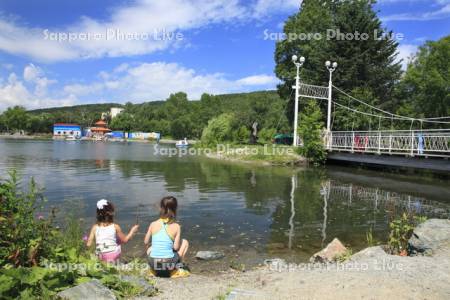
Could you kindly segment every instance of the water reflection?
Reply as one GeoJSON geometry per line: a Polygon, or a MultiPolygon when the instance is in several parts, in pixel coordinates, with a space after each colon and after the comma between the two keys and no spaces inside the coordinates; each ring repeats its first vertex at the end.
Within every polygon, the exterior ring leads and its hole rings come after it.
{"type": "Polygon", "coordinates": [[[322,193],[324,203],[323,206],[323,217],[322,236],[322,248],[323,246],[327,236],[326,235],[326,230],[328,213],[327,209],[329,196],[330,196],[330,181],[328,181],[324,184],[322,184],[321,195],[322,193]]]}
{"type": "Polygon", "coordinates": [[[289,219],[289,223],[290,227],[289,234],[288,248],[291,249],[292,249],[292,241],[294,234],[294,227],[295,207],[295,201],[294,201],[296,186],[297,188],[297,179],[296,175],[292,175],[292,187],[290,195],[291,211],[291,215],[289,219]]]}
{"type": "MultiPolygon", "coordinates": [[[[371,228],[376,239],[385,241],[389,221],[404,210],[431,217],[450,217],[450,189],[447,181],[435,182],[409,176],[395,176],[347,168],[307,169],[271,168],[232,164],[196,157],[177,157],[169,158],[155,156],[150,145],[140,144],[66,143],[62,142],[0,141],[0,171],[3,176],[8,168],[16,167],[26,180],[31,176],[35,177],[38,183],[46,188],[45,193],[50,205],[58,205],[64,210],[79,210],[79,214],[86,218],[86,227],[94,222],[95,204],[98,199],[106,198],[116,203],[119,223],[125,227],[139,221],[143,232],[151,220],[158,216],[158,199],[168,194],[174,194],[180,201],[180,218],[186,238],[192,241],[192,251],[213,248],[223,250],[233,257],[259,259],[269,256],[281,256],[293,261],[304,261],[335,237],[357,250],[366,245],[366,232],[371,228]]],[[[142,235],[128,247],[140,249],[142,235]]]]}

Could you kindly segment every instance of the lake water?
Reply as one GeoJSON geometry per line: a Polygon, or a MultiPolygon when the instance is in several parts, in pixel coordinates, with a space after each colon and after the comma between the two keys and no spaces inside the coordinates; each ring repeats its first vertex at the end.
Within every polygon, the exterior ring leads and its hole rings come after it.
{"type": "MultiPolygon", "coordinates": [[[[450,218],[450,186],[448,180],[426,177],[362,170],[349,167],[328,166],[323,169],[275,167],[268,167],[224,162],[202,157],[187,156],[181,157],[166,157],[155,153],[155,145],[142,143],[109,143],[15,140],[0,140],[0,175],[4,178],[8,169],[16,168],[25,183],[32,175],[41,187],[45,187],[44,193],[48,201],[47,206],[58,206],[61,215],[76,214],[83,219],[86,230],[95,220],[95,202],[103,197],[113,202],[117,207],[116,220],[126,230],[138,219],[141,226],[139,234],[124,248],[125,256],[143,256],[142,240],[149,222],[157,218],[159,199],[166,195],[175,195],[179,201],[179,219],[183,229],[183,236],[190,241],[191,249],[188,261],[195,272],[207,271],[216,268],[226,269],[232,261],[250,266],[260,263],[266,258],[281,257],[291,262],[303,262],[336,237],[355,251],[367,246],[366,233],[372,228],[375,239],[386,242],[389,220],[405,211],[412,211],[421,216],[450,218]],[[192,255],[199,250],[218,250],[226,252],[226,258],[215,263],[196,262],[192,255]]],[[[159,145],[160,149],[173,146],[159,145]]]]}

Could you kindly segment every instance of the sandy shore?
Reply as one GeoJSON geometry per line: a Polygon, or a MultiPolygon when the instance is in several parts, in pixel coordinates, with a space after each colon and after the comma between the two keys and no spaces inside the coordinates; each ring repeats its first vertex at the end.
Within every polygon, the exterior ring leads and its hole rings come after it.
{"type": "Polygon", "coordinates": [[[265,268],[242,273],[235,271],[231,271],[215,276],[193,275],[187,278],[173,279],[156,279],[157,285],[161,292],[156,298],[163,299],[329,299],[450,299],[450,248],[432,257],[403,257],[377,253],[379,249],[369,248],[357,254],[351,261],[344,264],[325,267],[308,270],[282,270],[278,271],[265,268]]]}
{"type": "Polygon", "coordinates": [[[367,248],[355,254],[346,263],[321,265],[306,264],[302,265],[284,264],[273,265],[246,272],[240,272],[232,270],[214,276],[194,274],[187,278],[171,279],[156,278],[156,285],[160,291],[156,299],[334,299],[450,299],[450,220],[439,220],[445,227],[440,233],[434,228],[436,239],[440,239],[439,246],[434,248],[431,255],[409,256],[405,257],[387,254],[380,246],[367,248]]]}

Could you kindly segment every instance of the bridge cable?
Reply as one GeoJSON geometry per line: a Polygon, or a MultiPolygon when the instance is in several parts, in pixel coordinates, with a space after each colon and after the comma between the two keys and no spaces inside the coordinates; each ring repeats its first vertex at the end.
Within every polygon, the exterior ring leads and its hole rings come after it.
{"type": "Polygon", "coordinates": [[[286,112],[288,106],[288,102],[289,102],[292,96],[294,90],[292,89],[289,97],[288,98],[287,102],[285,103],[284,104],[284,108],[282,113],[279,118],[276,126],[275,129],[278,131],[279,126],[281,121],[281,119],[286,112]]]}
{"type": "Polygon", "coordinates": [[[386,119],[390,119],[401,120],[406,121],[404,120],[411,121],[421,121],[427,123],[433,123],[450,124],[450,122],[426,121],[428,120],[423,119],[409,118],[400,117],[396,117],[395,115],[386,116],[382,115],[378,115],[370,113],[364,112],[354,109],[351,108],[341,104],[334,101],[331,102],[333,102],[340,107],[344,108],[351,111],[365,115],[374,117],[378,117],[386,119]]]}
{"type": "MultiPolygon", "coordinates": [[[[383,118],[384,119],[389,119],[393,120],[393,119],[397,120],[401,120],[406,121],[404,120],[412,121],[416,121],[414,120],[426,122],[426,120],[420,119],[408,118],[410,119],[399,118],[392,115],[391,116],[377,115],[374,114],[361,111],[351,108],[336,102],[333,99],[332,102],[336,104],[339,107],[341,107],[353,112],[356,113],[362,114],[367,116],[383,118]]],[[[438,123],[450,124],[450,122],[440,122],[438,123]]]]}
{"type": "Polygon", "coordinates": [[[416,118],[405,116],[400,115],[389,112],[371,105],[367,103],[352,96],[344,91],[333,85],[334,88],[343,94],[352,99],[358,102],[371,108],[394,117],[395,115],[396,119],[403,120],[421,120],[425,122],[431,123],[450,124],[450,122],[440,121],[434,121],[437,119],[445,119],[450,118],[450,116],[448,117],[428,118],[416,118]]]}

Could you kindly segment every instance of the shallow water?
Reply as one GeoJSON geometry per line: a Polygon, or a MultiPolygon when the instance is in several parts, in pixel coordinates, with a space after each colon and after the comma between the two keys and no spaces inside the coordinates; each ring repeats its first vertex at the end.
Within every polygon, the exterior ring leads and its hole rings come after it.
{"type": "MultiPolygon", "coordinates": [[[[223,162],[201,157],[165,157],[155,153],[155,145],[140,143],[111,143],[11,140],[0,140],[0,175],[4,176],[8,169],[16,168],[25,182],[33,175],[39,185],[45,188],[44,194],[48,200],[47,206],[58,206],[62,214],[75,213],[84,219],[86,228],[94,222],[96,200],[105,198],[114,202],[117,208],[117,222],[126,230],[138,219],[141,226],[139,235],[123,250],[128,256],[143,255],[142,240],[149,222],[157,217],[159,199],[167,194],[176,196],[179,201],[179,220],[183,227],[183,236],[190,241],[191,247],[189,262],[194,270],[207,271],[216,268],[226,269],[231,261],[252,266],[269,257],[282,257],[292,262],[303,262],[335,237],[356,251],[366,246],[366,233],[372,228],[375,239],[382,242],[386,241],[389,220],[406,210],[430,217],[450,218],[450,186],[448,180],[361,170],[355,168],[330,166],[323,169],[293,169],[285,167],[263,167],[223,162]],[[220,250],[226,252],[227,258],[213,263],[196,262],[192,255],[198,250],[220,250]]],[[[159,145],[160,149],[172,146],[159,145]]]]}

